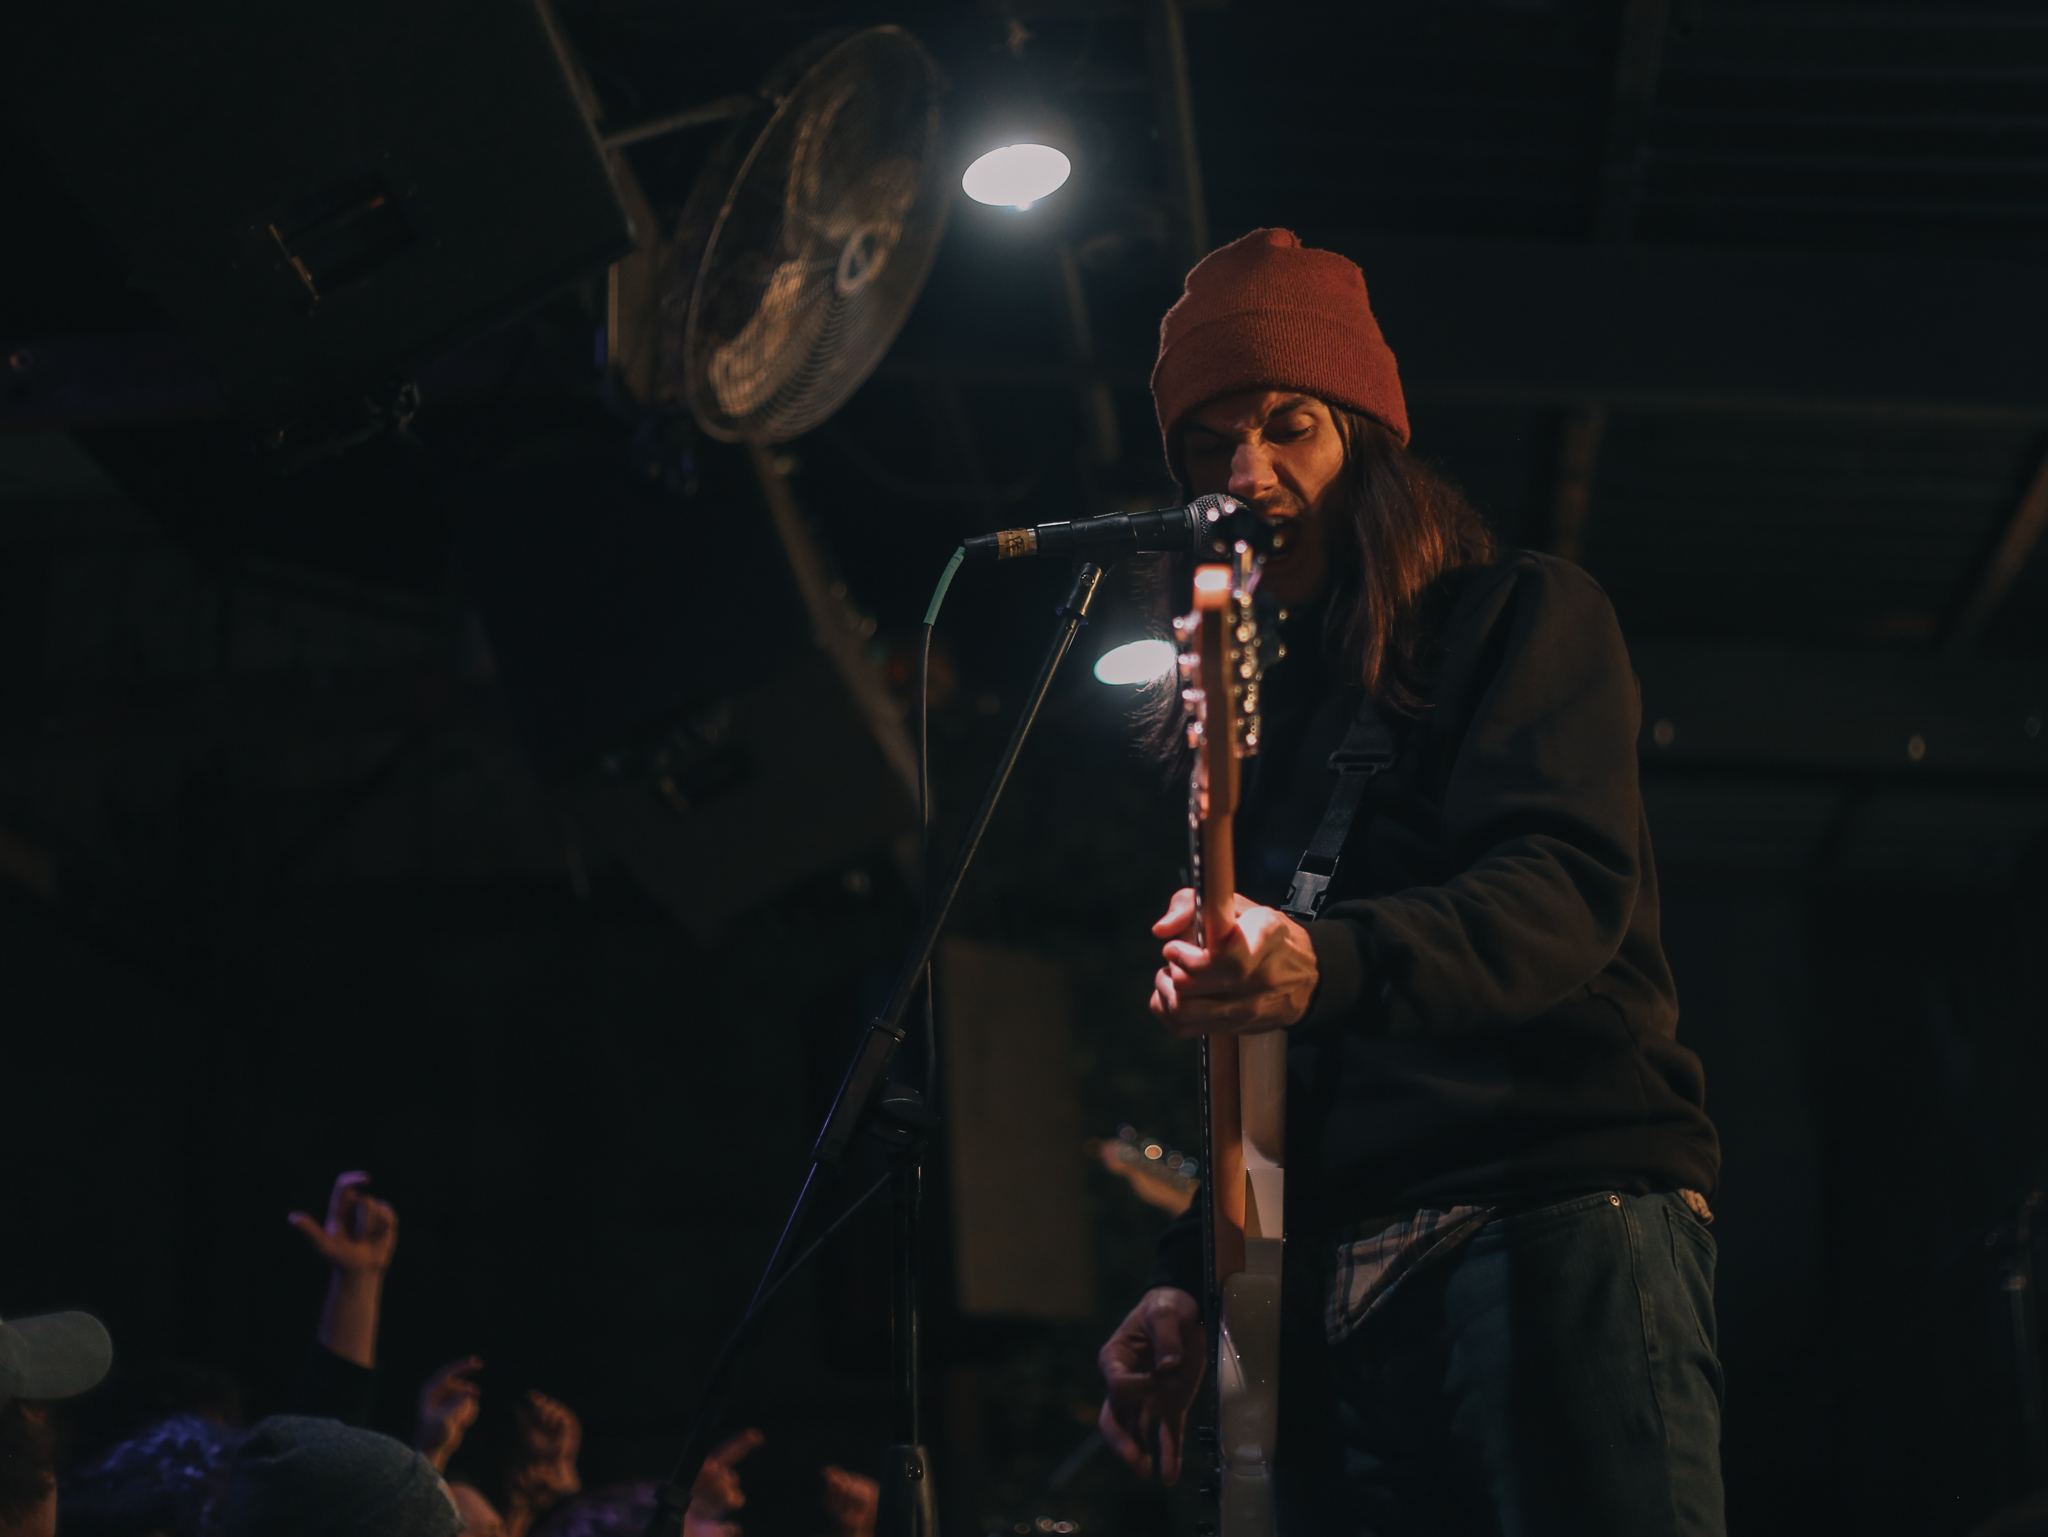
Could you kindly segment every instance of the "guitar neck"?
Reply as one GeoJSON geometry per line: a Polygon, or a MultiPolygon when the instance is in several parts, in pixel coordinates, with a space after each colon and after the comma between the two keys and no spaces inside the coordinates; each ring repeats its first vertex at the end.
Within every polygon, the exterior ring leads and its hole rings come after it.
{"type": "MultiPolygon", "coordinates": [[[[1222,944],[1235,927],[1233,908],[1236,889],[1233,824],[1240,773],[1234,749],[1228,608],[1219,605],[1199,608],[1201,679],[1208,717],[1201,749],[1204,784],[1200,824],[1199,901],[1204,946],[1222,944]]],[[[1234,1037],[1212,1038],[1207,1055],[1207,1120],[1210,1143],[1208,1162],[1213,1192],[1215,1277],[1218,1284],[1246,1268],[1244,1239],[1246,1216],[1239,1057],[1234,1037]]]]}
{"type": "MultiPolygon", "coordinates": [[[[1213,1392],[1216,1396],[1216,1484],[1222,1537],[1269,1537],[1276,1530],[1271,1477],[1277,1409],[1281,1244],[1283,1229],[1286,1034],[1278,1031],[1249,1036],[1209,1035],[1202,1048],[1206,1183],[1204,1198],[1213,1392]]],[[[1201,943],[1212,951],[1230,940],[1235,924],[1236,881],[1232,822],[1239,795],[1238,751],[1256,747],[1256,623],[1248,607],[1251,556],[1240,543],[1238,569],[1205,565],[1194,573],[1194,613],[1180,624],[1199,649],[1185,660],[1197,715],[1189,736],[1199,755],[1190,783],[1201,943]]]]}

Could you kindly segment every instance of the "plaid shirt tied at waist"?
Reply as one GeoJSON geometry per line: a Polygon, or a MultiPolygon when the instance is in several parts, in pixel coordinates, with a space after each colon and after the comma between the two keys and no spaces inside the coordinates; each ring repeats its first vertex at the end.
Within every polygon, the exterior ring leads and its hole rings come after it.
{"type": "MultiPolygon", "coordinates": [[[[1380,1308],[1406,1278],[1429,1263],[1449,1255],[1481,1229],[1501,1208],[1496,1205],[1460,1205],[1444,1210],[1425,1208],[1398,1219],[1376,1219],[1358,1225],[1336,1245],[1333,1273],[1326,1302],[1325,1325],[1327,1340],[1333,1345],[1351,1336],[1380,1308]]],[[[1684,1189],[1677,1194],[1703,1223],[1714,1219],[1702,1194],[1684,1189]]]]}

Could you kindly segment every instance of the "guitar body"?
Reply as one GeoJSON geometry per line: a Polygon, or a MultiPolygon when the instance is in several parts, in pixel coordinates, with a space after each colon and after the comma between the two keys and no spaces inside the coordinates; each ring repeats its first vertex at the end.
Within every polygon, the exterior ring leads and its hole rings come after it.
{"type": "Polygon", "coordinates": [[[1238,1121],[1246,1214],[1242,1269],[1220,1279],[1217,1373],[1221,1530],[1228,1537],[1264,1537],[1277,1531],[1271,1473],[1277,1440],[1281,1314],[1281,1267],[1284,1239],[1284,1174],[1281,1139],[1284,1135],[1286,1034],[1278,1031],[1221,1042],[1224,1056],[1236,1045],[1239,1104],[1238,1121]]]}
{"type": "MultiPolygon", "coordinates": [[[[1284,1204],[1286,1032],[1204,1038],[1203,1054],[1204,1161],[1210,1176],[1203,1195],[1209,1290],[1205,1315],[1216,1323],[1212,1336],[1219,1526],[1222,1537],[1268,1537],[1277,1530],[1271,1472],[1277,1437],[1284,1204]]],[[[1203,945],[1226,937],[1234,924],[1232,909],[1236,887],[1232,819],[1238,804],[1239,758],[1257,748],[1257,642],[1249,598],[1257,564],[1241,544],[1236,565],[1203,565],[1195,575],[1195,611],[1180,625],[1191,743],[1196,750],[1189,804],[1203,945]]]]}

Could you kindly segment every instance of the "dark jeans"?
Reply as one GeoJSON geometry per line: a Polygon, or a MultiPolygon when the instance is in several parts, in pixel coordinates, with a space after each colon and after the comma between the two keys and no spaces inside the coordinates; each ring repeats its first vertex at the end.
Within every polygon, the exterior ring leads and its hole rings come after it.
{"type": "MultiPolygon", "coordinates": [[[[1321,1322],[1293,1309],[1281,1389],[1296,1404],[1282,1432],[1278,1481],[1284,1537],[1552,1537],[1721,1537],[1725,1530],[1718,1447],[1722,1390],[1712,1299],[1715,1241],[1676,1195],[1629,1196],[1600,1192],[1495,1219],[1451,1256],[1409,1276],[1355,1334],[1332,1348],[1311,1332],[1321,1322]]],[[[1290,1303],[1311,1290],[1290,1280],[1290,1303]]]]}

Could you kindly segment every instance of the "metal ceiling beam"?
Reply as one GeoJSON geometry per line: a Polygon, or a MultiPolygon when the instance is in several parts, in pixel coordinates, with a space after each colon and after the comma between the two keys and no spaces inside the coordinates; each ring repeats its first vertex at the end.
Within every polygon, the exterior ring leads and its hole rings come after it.
{"type": "Polygon", "coordinates": [[[17,760],[48,752],[123,751],[142,743],[175,746],[260,744],[281,741],[346,739],[406,732],[449,722],[467,715],[489,720],[486,697],[439,665],[349,669],[316,677],[300,672],[242,673],[195,680],[157,679],[139,683],[79,687],[40,699],[0,727],[0,753],[17,760]]]}
{"type": "MultiPolygon", "coordinates": [[[[1121,431],[1112,388],[1102,379],[1085,379],[1077,384],[1077,411],[1082,433],[1078,461],[1084,498],[1095,512],[1114,510],[1098,504],[1100,495],[1093,467],[1113,464],[1121,457],[1121,431]]],[[[1061,240],[1055,244],[1069,360],[1078,368],[1086,369],[1095,362],[1096,348],[1086,291],[1074,249],[1069,241],[1061,240]]]]}
{"type": "Polygon", "coordinates": [[[1177,215],[1176,245],[1184,271],[1192,268],[1211,248],[1197,140],[1182,9],[1179,0],[1146,0],[1146,39],[1163,157],[1166,165],[1169,197],[1177,215]]]}
{"type": "MultiPolygon", "coordinates": [[[[1605,404],[1610,410],[1803,414],[1882,420],[2048,423],[2048,271],[2039,265],[1888,256],[1378,236],[1308,229],[1303,238],[1359,260],[1411,401],[1541,407],[1605,404]]],[[[50,337],[14,347],[0,338],[0,360],[21,356],[0,390],[0,427],[53,427],[226,414],[226,404],[199,361],[169,332],[50,337]]],[[[1061,359],[1049,341],[1046,355],[1020,358],[1012,348],[890,356],[880,375],[1070,389],[1080,380],[1143,389],[1152,358],[1116,355],[1081,368],[1061,359]]],[[[513,326],[422,371],[424,409],[495,400],[525,333],[513,326]]],[[[588,359],[541,349],[518,373],[518,394],[588,389],[588,359]]]]}
{"type": "Polygon", "coordinates": [[[729,120],[742,115],[762,105],[763,98],[753,93],[740,93],[718,98],[683,111],[647,121],[606,136],[600,141],[606,150],[617,150],[686,129],[729,120]]]}
{"type": "Polygon", "coordinates": [[[1629,409],[1747,409],[2048,422],[2048,272],[2041,265],[1833,253],[1384,237],[1317,230],[1304,237],[1350,256],[1363,266],[1383,330],[1401,362],[1404,382],[1417,395],[1477,401],[1602,404],[1629,409]]]}
{"type": "Polygon", "coordinates": [[[1599,174],[1592,225],[1593,239],[1604,242],[1623,242],[1631,236],[1642,193],[1642,181],[1647,162],[1648,124],[1661,71],[1671,0],[1622,0],[1619,38],[1612,77],[1605,144],[1599,174]]]}
{"type": "Polygon", "coordinates": [[[1674,774],[1854,781],[2012,784],[2048,790],[2048,660],[1972,657],[1959,659],[1912,652],[1838,651],[1710,641],[1652,641],[1631,647],[1642,693],[1641,755],[1646,771],[1674,774]]]}
{"type": "Polygon", "coordinates": [[[1945,653],[1954,656],[1969,650],[1982,636],[2030,558],[2048,524],[2048,450],[2037,461],[2027,485],[2003,521],[1987,555],[1972,576],[1957,605],[1941,644],[1945,653]]]}
{"type": "MultiPolygon", "coordinates": [[[[1815,649],[1709,640],[1647,640],[1631,647],[1644,701],[1639,749],[1645,773],[1669,778],[2003,787],[2048,795],[2048,659],[1815,649]]],[[[53,695],[0,730],[0,753],[19,763],[44,754],[127,753],[139,746],[357,739],[488,717],[482,696],[438,666],[349,670],[319,679],[295,672],[77,689],[53,695]]]]}
{"type": "MultiPolygon", "coordinates": [[[[1661,67],[1671,0],[1622,0],[1619,35],[1608,110],[1607,131],[1595,192],[1592,226],[1593,240],[1606,244],[1624,244],[1633,230],[1648,153],[1647,129],[1661,67]]],[[[1552,497],[1549,551],[1574,562],[1582,560],[1606,419],[1605,407],[1593,402],[1568,408],[1562,426],[1552,497]]]]}
{"type": "Polygon", "coordinates": [[[1574,562],[1583,561],[1585,540],[1590,521],[1591,500],[1607,418],[1606,407],[1597,404],[1569,407],[1563,422],[1553,486],[1548,552],[1574,562]]]}

